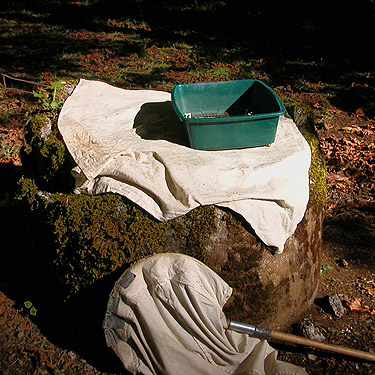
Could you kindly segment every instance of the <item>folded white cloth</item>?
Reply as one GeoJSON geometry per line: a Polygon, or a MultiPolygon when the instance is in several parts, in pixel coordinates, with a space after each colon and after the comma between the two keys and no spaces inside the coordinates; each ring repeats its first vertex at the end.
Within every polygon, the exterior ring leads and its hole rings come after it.
{"type": "Polygon", "coordinates": [[[281,253],[288,237],[293,234],[297,225],[303,218],[309,196],[309,184],[310,148],[292,120],[284,116],[280,117],[275,141],[271,146],[229,150],[211,151],[195,150],[182,144],[178,130],[184,126],[173,112],[170,93],[150,90],[124,90],[99,81],[81,80],[72,94],[65,102],[59,116],[58,127],[69,150],[78,166],[74,171],[77,182],[76,192],[95,194],[113,192],[126,196],[159,220],[167,220],[180,216],[201,205],[215,205],[229,208],[243,216],[266,245],[275,246],[281,253]],[[168,130],[177,137],[174,143],[168,130]]]}
{"type": "Polygon", "coordinates": [[[232,292],[231,288],[215,273],[202,263],[193,258],[180,254],[166,253],[154,255],[138,262],[122,275],[115,285],[109,301],[106,315],[103,324],[108,345],[112,347],[128,371],[145,375],[285,375],[307,375],[305,370],[292,364],[277,360],[277,352],[265,341],[227,329],[227,321],[222,309],[232,292]]]}

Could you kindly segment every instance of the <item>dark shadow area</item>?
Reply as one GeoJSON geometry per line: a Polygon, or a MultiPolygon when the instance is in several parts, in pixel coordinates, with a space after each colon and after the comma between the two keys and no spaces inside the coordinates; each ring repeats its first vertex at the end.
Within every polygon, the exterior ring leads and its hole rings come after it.
{"type": "Polygon", "coordinates": [[[330,315],[334,316],[334,311],[333,311],[331,306],[327,297],[323,297],[325,298],[317,298],[314,300],[314,304],[320,308],[325,312],[330,315]]]}
{"type": "Polygon", "coordinates": [[[163,140],[189,147],[189,141],[186,133],[184,124],[179,119],[173,109],[172,102],[168,101],[167,102],[145,103],[141,108],[135,118],[133,127],[135,128],[137,134],[144,139],[149,140],[163,140]]]}
{"type": "Polygon", "coordinates": [[[336,91],[334,99],[330,102],[334,105],[349,113],[353,113],[359,108],[363,110],[367,117],[371,118],[375,118],[375,86],[373,79],[370,86],[367,82],[362,85],[356,84],[352,82],[348,82],[347,87],[336,91]]]}
{"type": "Polygon", "coordinates": [[[48,264],[49,252],[53,247],[48,229],[30,223],[30,217],[18,206],[0,207],[0,224],[2,228],[2,250],[8,254],[3,255],[0,264],[0,288],[10,298],[17,301],[16,306],[20,313],[28,314],[24,310],[23,301],[31,301],[37,310],[37,315],[31,318],[49,341],[63,349],[74,352],[100,371],[117,375],[128,374],[124,369],[121,362],[111,349],[107,347],[102,326],[110,293],[116,281],[125,269],[120,269],[105,277],[75,295],[66,301],[62,300],[65,294],[64,286],[56,281],[52,266],[48,264]]]}
{"type": "Polygon", "coordinates": [[[337,250],[339,256],[360,266],[370,269],[375,269],[375,208],[373,205],[369,205],[346,211],[331,218],[326,220],[323,235],[323,240],[328,244],[337,250]]]}
{"type": "Polygon", "coordinates": [[[18,73],[26,74],[29,79],[39,79],[41,74],[45,72],[50,72],[54,73],[63,72],[65,77],[77,78],[83,76],[87,76],[81,66],[80,58],[76,55],[86,55],[90,62],[90,54],[94,54],[97,49],[107,48],[125,56],[139,52],[140,47],[122,38],[96,38],[90,35],[90,31],[98,32],[103,31],[109,31],[106,22],[105,14],[91,5],[86,6],[62,0],[53,2],[37,1],[25,1],[20,2],[6,1],[0,4],[0,30],[0,43],[2,47],[0,51],[0,71],[13,74],[18,73]],[[12,27],[15,22],[16,28],[12,27]]]}
{"type": "MultiPolygon", "coordinates": [[[[258,3],[234,0],[205,2],[201,4],[189,0],[175,2],[135,0],[99,0],[70,2],[61,0],[52,2],[26,0],[18,2],[7,0],[0,7],[0,16],[27,22],[45,22],[55,26],[55,33],[38,27],[19,36],[2,35],[2,44],[13,48],[4,48],[0,56],[4,70],[17,67],[34,74],[39,71],[64,69],[73,71],[77,69],[72,62],[63,57],[65,53],[85,52],[98,47],[110,47],[125,55],[139,51],[139,47],[131,43],[106,41],[96,42],[74,39],[65,32],[67,28],[79,30],[108,31],[107,19],[135,19],[145,21],[153,31],[147,33],[148,45],[170,45],[176,42],[185,42],[194,45],[198,53],[211,58],[230,61],[244,59],[264,59],[275,83],[280,84],[299,78],[320,81],[325,75],[333,82],[341,79],[344,75],[357,69],[372,69],[374,65],[369,44],[375,13],[375,6],[371,1],[362,0],[352,4],[333,1],[328,4],[320,0],[302,7],[297,4],[288,5],[281,1],[269,0],[258,3]]],[[[142,36],[143,30],[137,30],[142,36]]]]}
{"type": "Polygon", "coordinates": [[[72,350],[81,357],[86,359],[89,363],[100,371],[107,373],[124,374],[129,374],[124,369],[122,363],[111,348],[107,346],[102,326],[110,293],[116,281],[126,269],[126,268],[115,271],[110,275],[101,279],[86,289],[78,293],[66,302],[53,304],[46,303],[40,307],[37,318],[38,318],[37,324],[40,329],[55,345],[68,350],[72,350]]]}
{"type": "Polygon", "coordinates": [[[276,112],[280,110],[280,107],[275,99],[268,91],[264,86],[257,82],[255,82],[234,102],[225,110],[231,116],[239,116],[255,114],[276,112]]]}
{"type": "MultiPolygon", "coordinates": [[[[14,199],[14,193],[17,189],[17,182],[25,172],[26,167],[16,167],[10,164],[0,164],[0,173],[2,180],[0,187],[0,208],[1,246],[2,255],[0,263],[0,290],[16,302],[16,307],[21,314],[28,315],[23,305],[24,301],[31,301],[37,310],[37,315],[31,318],[50,342],[68,351],[73,351],[86,360],[89,364],[106,373],[127,374],[124,370],[121,362],[114,353],[106,344],[102,324],[104,318],[108,299],[115,282],[124,270],[120,269],[105,277],[65,301],[68,291],[65,285],[58,281],[55,272],[55,266],[51,264],[51,255],[55,250],[54,238],[50,227],[40,217],[41,213],[34,207],[25,208],[23,204],[14,199]]],[[[60,185],[66,179],[62,177],[60,185]]]]}

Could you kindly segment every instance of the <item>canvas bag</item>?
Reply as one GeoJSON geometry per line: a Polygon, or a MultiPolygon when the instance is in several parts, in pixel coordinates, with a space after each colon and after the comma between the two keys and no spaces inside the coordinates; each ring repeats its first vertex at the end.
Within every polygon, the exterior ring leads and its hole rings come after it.
{"type": "Polygon", "coordinates": [[[304,369],[276,359],[278,353],[265,341],[227,329],[228,323],[222,309],[233,291],[216,273],[199,261],[186,255],[171,253],[165,253],[152,256],[139,261],[124,273],[116,283],[110,296],[103,326],[108,345],[112,347],[128,371],[148,375],[225,375],[232,374],[236,375],[307,374],[304,369]]]}

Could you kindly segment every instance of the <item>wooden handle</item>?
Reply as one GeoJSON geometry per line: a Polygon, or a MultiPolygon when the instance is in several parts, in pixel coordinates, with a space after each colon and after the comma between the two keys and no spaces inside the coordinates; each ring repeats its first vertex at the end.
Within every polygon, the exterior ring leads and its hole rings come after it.
{"type": "Polygon", "coordinates": [[[283,332],[277,331],[271,331],[271,339],[279,340],[307,346],[337,353],[359,358],[370,361],[375,361],[375,354],[370,353],[337,345],[309,339],[304,337],[294,335],[283,332]]]}

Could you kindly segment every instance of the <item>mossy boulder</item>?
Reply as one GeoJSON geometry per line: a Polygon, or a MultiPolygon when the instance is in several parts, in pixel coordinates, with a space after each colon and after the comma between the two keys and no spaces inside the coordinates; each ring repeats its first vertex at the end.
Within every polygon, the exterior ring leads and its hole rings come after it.
{"type": "Polygon", "coordinates": [[[307,141],[311,149],[311,165],[309,173],[310,179],[310,200],[311,200],[324,206],[327,194],[326,165],[324,155],[319,146],[319,140],[314,128],[314,113],[310,106],[305,103],[286,99],[284,101],[284,105],[287,111],[292,118],[307,141]]]}
{"type": "Polygon", "coordinates": [[[40,104],[38,109],[34,109],[28,113],[25,140],[26,145],[22,159],[24,167],[28,169],[27,174],[31,176],[36,182],[39,188],[51,191],[61,191],[62,188],[66,192],[70,191],[74,185],[73,180],[67,180],[66,178],[74,164],[74,162],[69,153],[57,129],[57,120],[58,114],[63,102],[71,92],[73,83],[64,81],[64,84],[60,83],[61,87],[52,87],[45,89],[41,89],[35,94],[39,99],[40,104]]]}
{"type": "Polygon", "coordinates": [[[273,254],[271,249],[262,243],[247,223],[235,213],[212,206],[200,207],[183,216],[167,222],[159,222],[126,198],[111,193],[93,196],[64,193],[73,182],[69,168],[71,161],[55,126],[51,124],[51,131],[47,137],[42,137],[44,126],[49,123],[45,112],[36,113],[30,121],[30,146],[34,157],[48,162],[47,166],[41,162],[40,166],[49,179],[36,180],[33,173],[20,179],[17,201],[27,218],[30,238],[35,250],[32,257],[34,273],[42,274],[48,268],[47,274],[38,281],[42,288],[55,287],[54,298],[64,299],[72,296],[118,270],[123,270],[137,260],[154,253],[165,252],[178,252],[193,256],[206,264],[226,280],[234,289],[233,297],[226,308],[228,315],[233,319],[263,323],[280,328],[288,325],[311,304],[318,286],[319,276],[325,179],[325,166],[314,134],[305,126],[310,120],[309,113],[305,118],[309,121],[299,121],[297,109],[292,115],[312,148],[313,160],[310,173],[311,183],[311,193],[309,205],[303,220],[298,226],[294,235],[289,238],[282,254],[273,254]],[[54,159],[42,150],[56,151],[54,159]],[[49,281],[46,287],[45,278],[49,281]]]}
{"type": "Polygon", "coordinates": [[[66,298],[85,288],[121,267],[126,267],[131,263],[150,254],[166,251],[180,251],[204,261],[209,254],[207,243],[216,230],[214,211],[214,207],[201,207],[178,219],[165,223],[159,222],[124,197],[111,193],[93,196],[52,193],[39,190],[32,180],[23,177],[19,183],[18,201],[28,216],[29,234],[39,251],[34,257],[33,272],[43,272],[43,267],[48,267],[54,276],[54,285],[59,284],[59,298],[66,298]],[[37,232],[41,235],[34,237],[37,232]]]}

